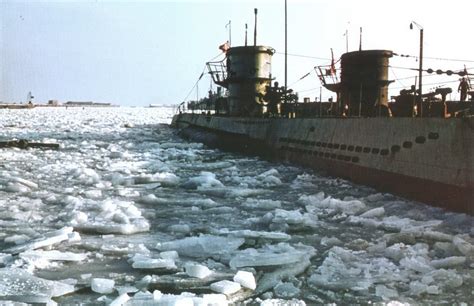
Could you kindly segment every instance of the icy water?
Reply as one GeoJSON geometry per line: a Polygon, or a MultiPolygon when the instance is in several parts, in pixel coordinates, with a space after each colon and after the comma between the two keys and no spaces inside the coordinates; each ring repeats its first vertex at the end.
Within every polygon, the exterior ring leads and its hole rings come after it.
{"type": "Polygon", "coordinates": [[[37,108],[29,110],[0,110],[0,141],[14,139],[60,143],[59,150],[0,148],[0,300],[28,303],[118,305],[223,305],[242,302],[252,305],[293,305],[375,303],[471,304],[473,300],[474,242],[473,218],[463,214],[450,213],[334,178],[303,168],[225,152],[182,140],[166,124],[171,121],[172,110],[168,108],[37,108]]]}

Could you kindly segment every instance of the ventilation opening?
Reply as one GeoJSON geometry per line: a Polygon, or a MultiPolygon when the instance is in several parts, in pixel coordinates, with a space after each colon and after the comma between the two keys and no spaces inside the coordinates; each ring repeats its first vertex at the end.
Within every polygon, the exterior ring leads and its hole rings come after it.
{"type": "Polygon", "coordinates": [[[419,144],[422,144],[426,142],[426,138],[423,136],[418,136],[417,138],[416,136],[415,142],[419,144]]]}
{"type": "Polygon", "coordinates": [[[434,132],[430,132],[428,135],[428,138],[432,140],[435,140],[439,138],[439,134],[434,132]]]}
{"type": "Polygon", "coordinates": [[[396,153],[400,151],[401,149],[399,145],[393,145],[391,148],[391,152],[394,153],[396,153]]]}

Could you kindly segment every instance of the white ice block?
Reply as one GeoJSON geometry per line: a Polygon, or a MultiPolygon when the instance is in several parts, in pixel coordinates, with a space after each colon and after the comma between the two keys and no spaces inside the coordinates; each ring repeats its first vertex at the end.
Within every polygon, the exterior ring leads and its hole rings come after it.
{"type": "Polygon", "coordinates": [[[213,283],[210,285],[210,289],[216,292],[228,295],[235,293],[241,289],[241,285],[238,283],[231,281],[227,280],[223,280],[218,282],[213,283]]]}
{"type": "Polygon", "coordinates": [[[189,263],[185,265],[185,270],[186,272],[189,276],[198,278],[202,279],[207,277],[213,273],[213,272],[203,265],[191,263],[189,263]]]}
{"type": "Polygon", "coordinates": [[[120,295],[114,300],[108,305],[110,306],[120,306],[125,304],[130,298],[127,293],[124,293],[120,295]]]}
{"type": "Polygon", "coordinates": [[[114,291],[115,281],[111,279],[97,278],[93,278],[91,281],[91,287],[92,291],[103,294],[108,294],[113,292],[114,291]]]}
{"type": "Polygon", "coordinates": [[[255,290],[256,286],[256,283],[254,275],[250,272],[244,271],[238,271],[234,277],[233,278],[234,282],[236,282],[240,284],[242,286],[249,289],[254,290],[255,290]]]}

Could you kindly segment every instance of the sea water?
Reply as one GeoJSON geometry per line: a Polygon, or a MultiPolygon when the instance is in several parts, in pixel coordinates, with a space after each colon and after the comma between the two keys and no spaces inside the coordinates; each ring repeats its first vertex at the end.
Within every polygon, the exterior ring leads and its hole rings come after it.
{"type": "Polygon", "coordinates": [[[59,144],[59,150],[36,148],[0,148],[0,300],[27,303],[65,304],[160,305],[224,305],[243,302],[252,305],[292,305],[370,303],[471,303],[473,299],[474,243],[473,217],[430,207],[305,168],[222,151],[179,138],[175,130],[169,127],[173,113],[171,108],[51,108],[20,110],[0,110],[0,141],[16,139],[59,144]]]}

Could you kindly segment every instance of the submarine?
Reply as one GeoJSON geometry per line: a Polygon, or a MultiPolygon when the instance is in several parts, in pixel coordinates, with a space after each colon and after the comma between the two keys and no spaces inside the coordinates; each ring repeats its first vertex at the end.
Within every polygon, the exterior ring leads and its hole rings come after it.
{"type": "MultiPolygon", "coordinates": [[[[469,101],[445,101],[450,88],[440,88],[433,92],[425,94],[413,87],[404,89],[389,102],[388,89],[392,81],[388,79],[389,60],[395,53],[390,50],[360,50],[344,53],[340,59],[340,78],[327,78],[335,71],[333,64],[327,69],[318,66],[319,75],[322,85],[337,95],[335,101],[299,101],[296,93],[274,81],[271,72],[272,55],[276,52],[272,47],[255,44],[225,48],[225,60],[207,63],[208,72],[217,86],[217,92],[210,92],[208,98],[181,104],[173,117],[171,126],[177,128],[180,136],[214,147],[261,156],[275,161],[292,163],[313,169],[360,184],[451,211],[474,215],[474,92],[469,101]]],[[[470,77],[466,72],[460,71],[459,76],[470,77]]]]}

